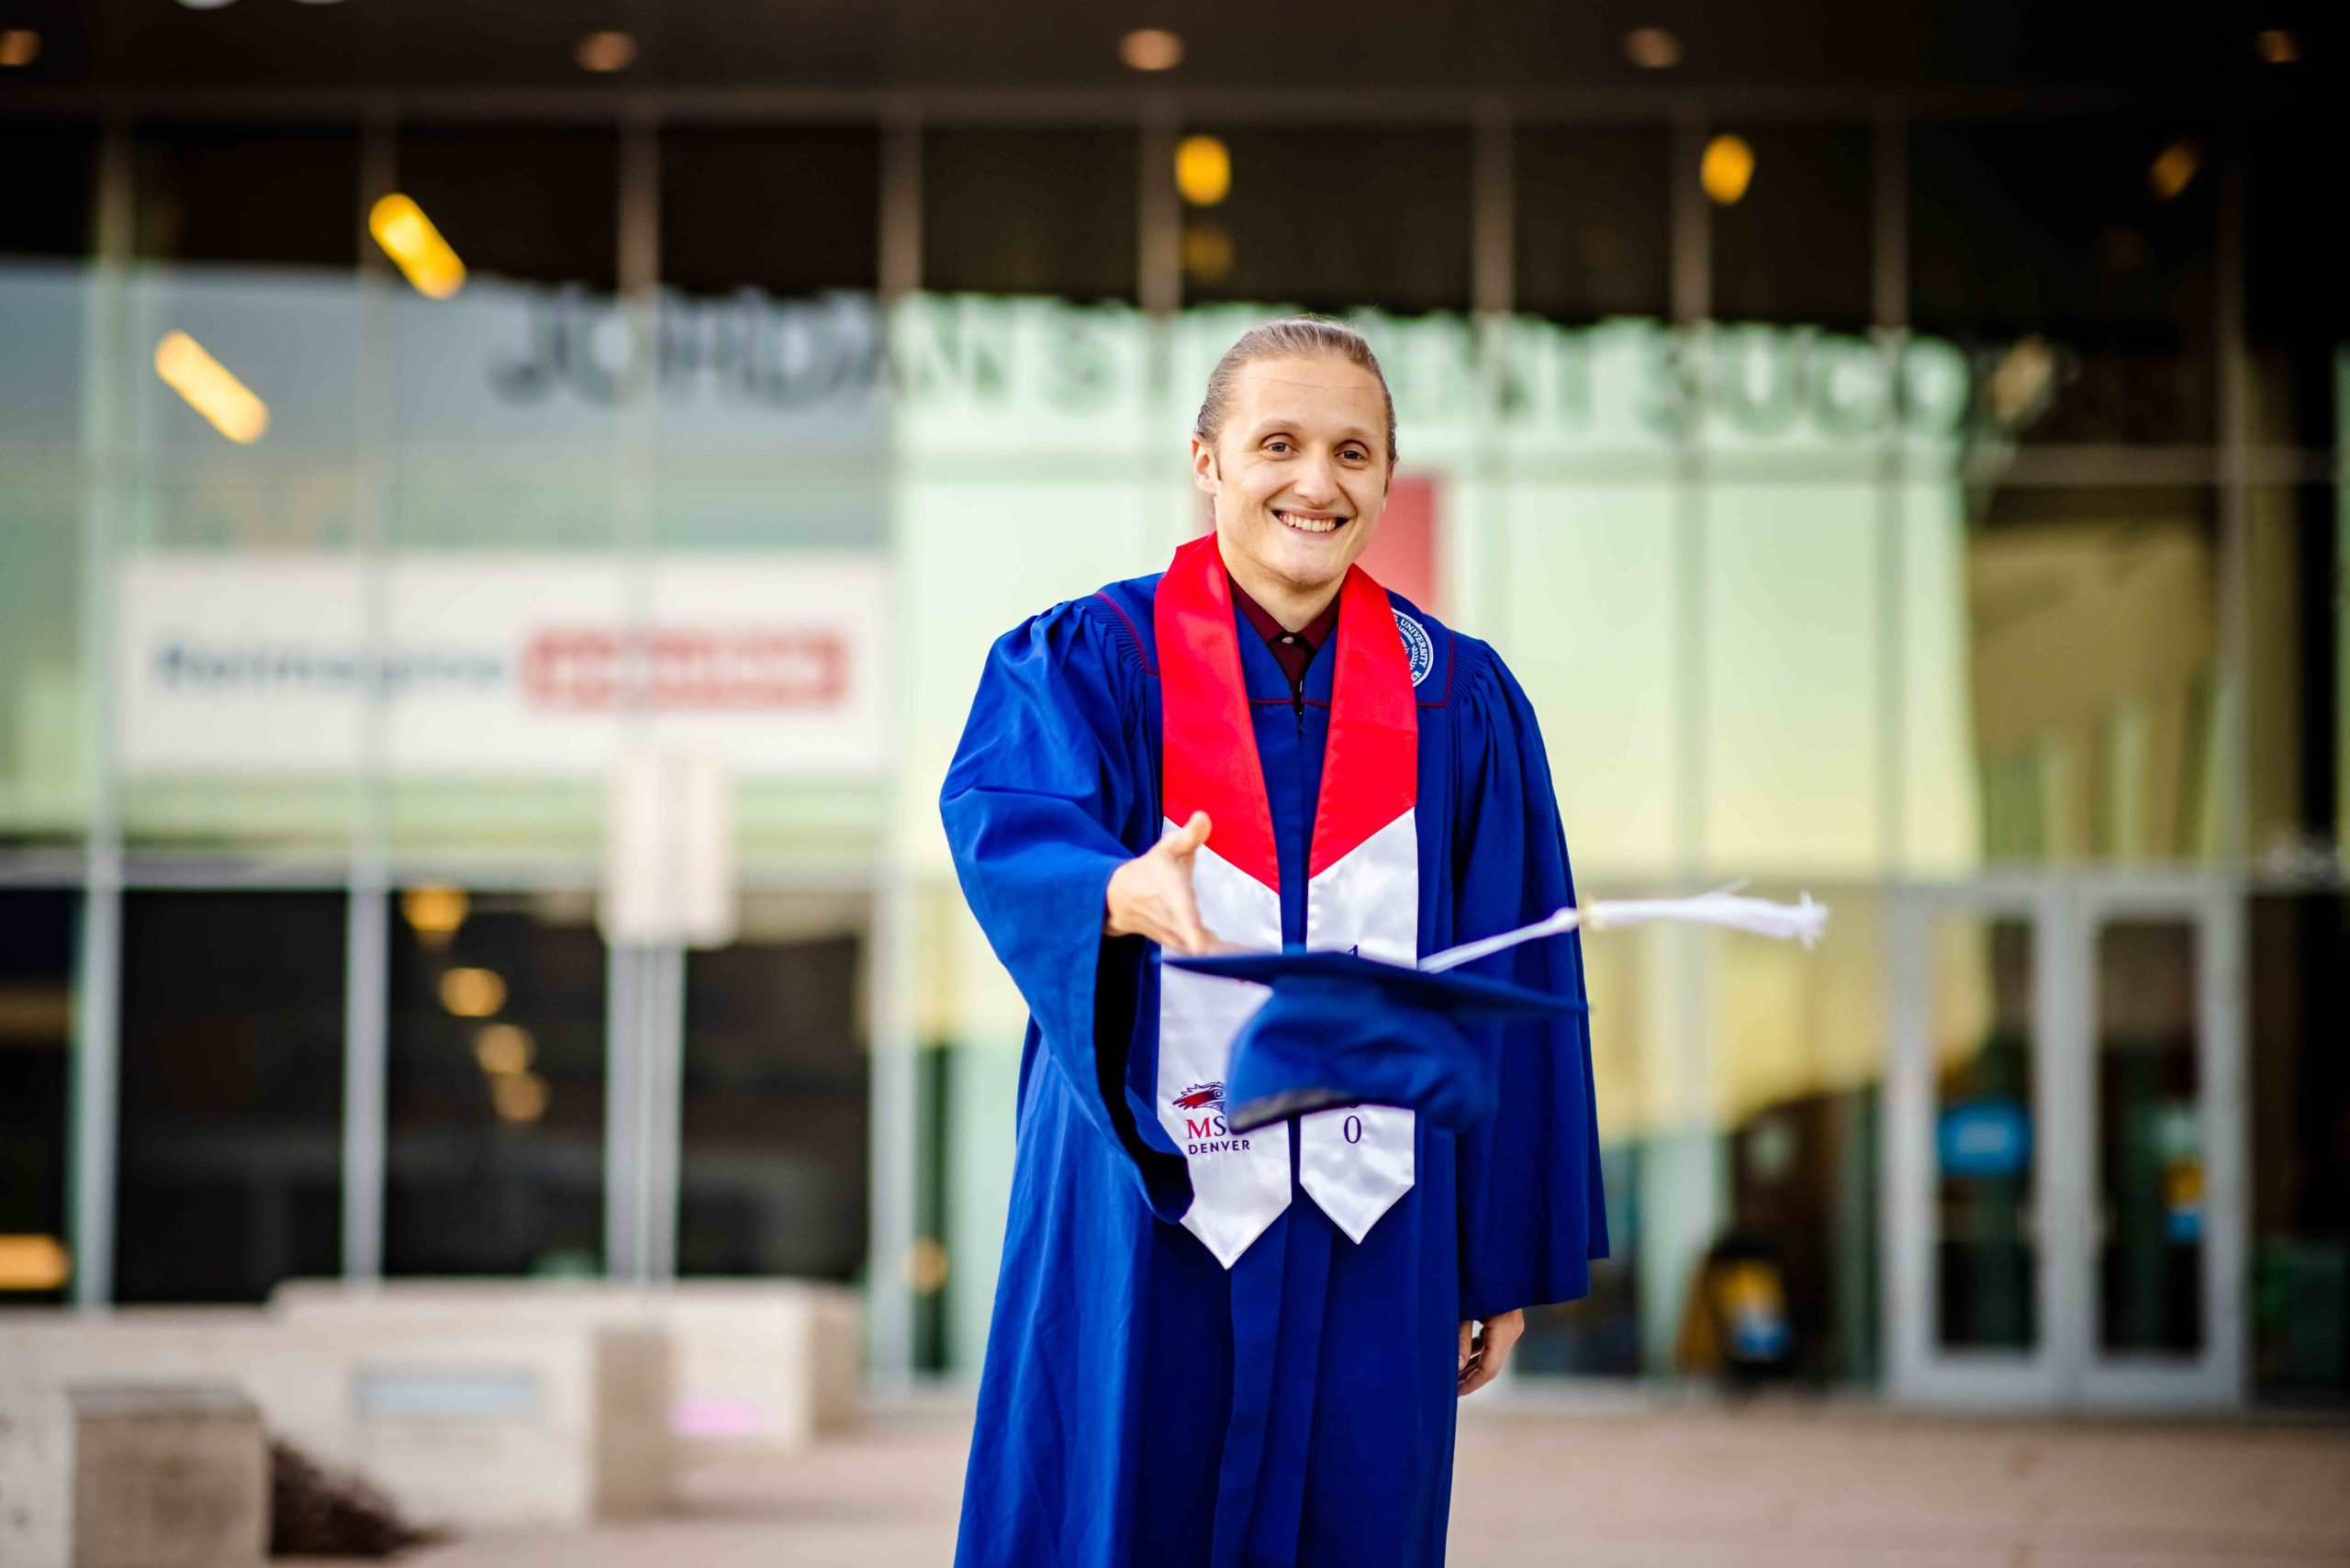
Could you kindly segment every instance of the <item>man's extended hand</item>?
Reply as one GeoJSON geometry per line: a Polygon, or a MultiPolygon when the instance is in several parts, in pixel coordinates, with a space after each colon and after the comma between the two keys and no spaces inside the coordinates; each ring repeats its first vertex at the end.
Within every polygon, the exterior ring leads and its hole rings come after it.
{"type": "Polygon", "coordinates": [[[1192,858],[1209,836],[1212,823],[1205,812],[1195,812],[1181,828],[1169,828],[1154,848],[1117,868],[1109,879],[1103,929],[1110,935],[1141,935],[1179,954],[1206,954],[1227,946],[1202,924],[1192,885],[1192,858]]]}
{"type": "Polygon", "coordinates": [[[1524,1312],[1515,1309],[1483,1320],[1482,1325],[1463,1320],[1459,1327],[1459,1366],[1457,1395],[1464,1396],[1483,1387],[1498,1376],[1524,1329],[1524,1312]]]}

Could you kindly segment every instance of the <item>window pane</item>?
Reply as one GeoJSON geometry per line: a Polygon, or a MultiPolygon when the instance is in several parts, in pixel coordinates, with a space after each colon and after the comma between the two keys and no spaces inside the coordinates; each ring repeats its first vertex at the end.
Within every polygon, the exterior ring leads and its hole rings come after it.
{"type": "Polygon", "coordinates": [[[142,257],[189,262],[289,263],[327,268],[355,266],[360,232],[359,139],[354,129],[284,127],[259,129],[158,124],[142,126],[138,132],[138,252],[142,257]]]}
{"type": "MultiPolygon", "coordinates": [[[[1823,894],[1837,910],[1841,944],[1814,950],[1718,933],[1706,934],[1707,1017],[1724,1130],[1733,1253],[1776,1266],[1782,1281],[1790,1344],[1775,1361],[1823,1379],[1865,1381],[1878,1365],[1878,1125],[1885,1021],[1881,902],[1859,887],[1846,886],[1823,894]]],[[[1754,888],[1759,896],[1793,902],[1806,887],[1785,884],[1754,888]]],[[[1768,1313],[1758,1311],[1760,1338],[1767,1346],[1768,1313]]]]}
{"type": "MultiPolygon", "coordinates": [[[[90,224],[97,139],[95,130],[86,127],[35,125],[0,126],[0,167],[8,170],[6,201],[0,204],[0,256],[84,257],[90,252],[90,224]]],[[[11,319],[12,339],[17,323],[11,319]]]]}
{"type": "Polygon", "coordinates": [[[1705,545],[1707,857],[1717,867],[1765,871],[1864,874],[1882,861],[1877,769],[1879,530],[1876,489],[1863,482],[1718,482],[1707,489],[1705,545]]]}
{"type": "Polygon", "coordinates": [[[1913,323],[1922,330],[1955,337],[1984,364],[1989,416],[2025,442],[2208,442],[2215,438],[2212,257],[2218,225],[2218,185],[2209,132],[2194,127],[2067,121],[1922,127],[1910,140],[1910,264],[1913,323]]]}
{"type": "Polygon", "coordinates": [[[746,130],[699,129],[664,133],[659,467],[653,523],[661,543],[696,548],[877,547],[885,540],[890,484],[889,380],[878,288],[879,134],[863,127],[746,130]]]}
{"type": "Polygon", "coordinates": [[[1937,1340],[1947,1349],[2028,1350],[2038,1342],[2037,1251],[2034,1231],[2033,1088],[2037,1051],[2032,1027],[2035,980],[2031,924],[2023,920],[1946,917],[1933,932],[1930,1024],[1936,1068],[1937,1238],[1937,1340]]]}
{"type": "Polygon", "coordinates": [[[416,201],[473,274],[610,291],[617,286],[618,140],[609,130],[420,128],[404,131],[399,139],[397,179],[400,190],[416,201]]]}
{"type": "Polygon", "coordinates": [[[863,1262],[867,1237],[867,1060],[860,1028],[864,902],[755,895],[744,900],[743,936],[726,948],[688,954],[678,1257],[680,1274],[780,1274],[847,1280],[863,1262]]]}
{"type": "Polygon", "coordinates": [[[70,1278],[66,1238],[73,980],[80,896],[72,890],[0,890],[0,1238],[9,1238],[0,1257],[0,1305],[52,1304],[63,1299],[70,1278]]]}
{"type": "Polygon", "coordinates": [[[73,844],[81,836],[86,806],[81,735],[85,706],[80,608],[84,497],[78,485],[60,484],[0,484],[0,844],[73,844]]]}
{"type": "Polygon", "coordinates": [[[1973,730],[1981,792],[1984,854],[1995,860],[2199,861],[2218,854],[2215,587],[2214,497],[2200,488],[2012,488],[1984,493],[1966,539],[1973,730]]]}
{"type": "Polygon", "coordinates": [[[1337,313],[1371,307],[1393,314],[1468,309],[1471,300],[1472,138],[1466,129],[1438,127],[1423,129],[1283,127],[1212,131],[1228,151],[1229,191],[1214,204],[1185,206],[1183,290],[1187,300],[1289,304],[1337,313]]]}
{"type": "Polygon", "coordinates": [[[417,128],[400,137],[397,179],[467,268],[463,287],[441,299],[403,286],[395,294],[396,420],[400,448],[388,514],[396,544],[463,542],[481,547],[612,540],[613,451],[622,400],[646,389],[638,369],[648,352],[617,303],[619,143],[610,130],[417,128]]]}
{"type": "Polygon", "coordinates": [[[2205,1197],[2196,927],[2182,921],[2132,921],[2106,924],[2098,936],[2098,1108],[2100,1346],[2109,1352],[2197,1353],[2203,1347],[2203,1249],[2205,1197]]]}
{"type": "Polygon", "coordinates": [[[260,1301],[281,1280],[340,1271],[346,918],[341,894],[130,892],[124,899],[116,1295],[123,1302],[260,1301]]]}
{"type": "Polygon", "coordinates": [[[2350,339],[2350,299],[2342,286],[2339,243],[2333,238],[2332,203],[2314,195],[2335,187],[2339,180],[2340,107],[2305,104],[2254,120],[2248,130],[2250,152],[2244,186],[2245,237],[2245,319],[2250,354],[2252,439],[2259,443],[2324,449],[2339,447],[2344,379],[2337,370],[2350,339]]]}
{"type": "Polygon", "coordinates": [[[1718,319],[1864,327],[1872,320],[1872,210],[1871,134],[1865,128],[1776,128],[1727,130],[1707,146],[1702,181],[1713,204],[1711,217],[1712,314],[1718,319]],[[1735,155],[1727,145],[1733,137],[1751,151],[1751,162],[1744,180],[1734,179],[1735,155]]]}
{"type": "Polygon", "coordinates": [[[923,286],[931,291],[1056,296],[1080,300],[1133,300],[1136,295],[1138,150],[1135,134],[1115,129],[960,129],[928,132],[922,139],[923,286]]]}
{"type": "Polygon", "coordinates": [[[2246,493],[2246,734],[2251,848],[2270,874],[2298,879],[2331,876],[2338,864],[2345,822],[2343,796],[2344,700],[2350,688],[2344,678],[2344,622],[2340,593],[2342,491],[2333,484],[2248,487],[2246,493]]]}
{"type": "Polygon", "coordinates": [[[1670,140],[1661,129],[1543,128],[1522,130],[1515,140],[1516,302],[1521,310],[1568,321],[1625,315],[1663,318],[1670,313],[1670,140]]]}
{"type": "Polygon", "coordinates": [[[2338,1155],[2350,1120],[2350,1054],[2341,1047],[2350,1019],[2350,905],[2339,892],[2265,894],[2249,900],[2248,957],[2250,1139],[2253,1229],[2250,1328],[2255,1385],[2266,1397],[2338,1403],[2350,1390],[2350,1161],[2338,1155]]]}
{"type": "Polygon", "coordinates": [[[589,895],[466,894],[450,888],[410,888],[398,900],[392,943],[385,1264],[388,1273],[432,1275],[593,1273],[600,1271],[603,1234],[607,969],[589,895]]]}
{"type": "Polygon", "coordinates": [[[840,289],[871,291],[878,279],[879,136],[868,128],[747,129],[696,128],[666,129],[661,137],[661,271],[664,282],[687,293],[722,295],[747,286],[785,297],[840,289]]]}

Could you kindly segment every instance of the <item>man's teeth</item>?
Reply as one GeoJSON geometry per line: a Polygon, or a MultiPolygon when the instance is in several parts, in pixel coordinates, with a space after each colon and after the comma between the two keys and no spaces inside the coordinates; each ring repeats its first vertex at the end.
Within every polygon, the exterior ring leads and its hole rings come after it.
{"type": "Polygon", "coordinates": [[[1344,518],[1309,518],[1285,512],[1276,512],[1277,516],[1288,525],[1300,531],[1316,533],[1325,533],[1335,531],[1344,518]]]}

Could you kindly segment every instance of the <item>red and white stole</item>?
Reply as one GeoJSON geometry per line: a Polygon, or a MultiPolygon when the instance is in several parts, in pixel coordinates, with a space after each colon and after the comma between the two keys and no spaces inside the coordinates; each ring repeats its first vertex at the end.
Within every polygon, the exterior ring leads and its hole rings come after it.
{"type": "MultiPolygon", "coordinates": [[[[1331,716],[1308,861],[1306,945],[1407,964],[1417,962],[1416,712],[1409,664],[1387,593],[1357,566],[1340,587],[1331,716]]],[[[1170,829],[1203,809],[1213,820],[1210,840],[1194,859],[1194,890],[1203,924],[1228,942],[1270,950],[1281,946],[1280,868],[1264,778],[1256,746],[1228,579],[1213,534],[1182,546],[1158,585],[1153,608],[1163,707],[1162,806],[1170,829]]],[[[1182,1222],[1228,1269],[1291,1202],[1288,1124],[1232,1136],[1221,1114],[1229,1049],[1240,1028],[1269,994],[1262,985],[1162,969],[1157,1103],[1162,1125],[1185,1153],[1195,1197],[1182,1222]]],[[[1364,1104],[1314,1113],[1300,1119],[1299,1183],[1355,1242],[1414,1184],[1414,1116],[1408,1109],[1364,1104]]]]}

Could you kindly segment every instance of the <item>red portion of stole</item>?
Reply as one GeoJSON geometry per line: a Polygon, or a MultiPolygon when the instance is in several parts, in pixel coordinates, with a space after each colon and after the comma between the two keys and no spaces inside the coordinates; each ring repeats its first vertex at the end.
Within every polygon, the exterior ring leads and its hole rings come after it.
{"type": "MultiPolygon", "coordinates": [[[[1209,844],[1219,857],[1270,890],[1280,889],[1278,856],[1246,689],[1229,584],[1214,534],[1181,545],[1158,587],[1153,613],[1162,686],[1163,734],[1162,800],[1166,817],[1180,825],[1195,811],[1207,811],[1213,824],[1209,844]]],[[[1314,829],[1308,877],[1319,874],[1415,805],[1416,792],[1416,715],[1407,658],[1386,592],[1358,566],[1351,567],[1340,588],[1331,722],[1314,829]]]]}

